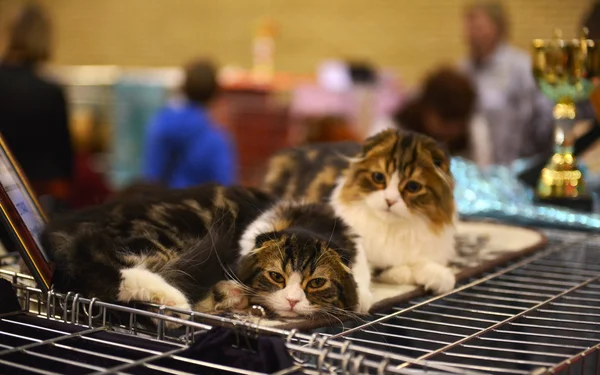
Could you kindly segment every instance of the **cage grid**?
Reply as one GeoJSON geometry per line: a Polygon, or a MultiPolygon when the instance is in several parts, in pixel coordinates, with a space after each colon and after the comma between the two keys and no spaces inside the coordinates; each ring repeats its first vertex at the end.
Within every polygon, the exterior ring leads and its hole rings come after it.
{"type": "MultiPolygon", "coordinates": [[[[335,339],[345,339],[367,346],[458,368],[475,370],[490,374],[600,374],[599,354],[600,341],[600,235],[558,231],[546,231],[550,245],[533,255],[488,273],[477,279],[467,280],[450,293],[439,297],[425,297],[407,302],[375,316],[354,328],[337,327],[325,333],[335,339]]],[[[407,362],[397,366],[401,368],[411,368],[412,364],[407,362]]]]}
{"type": "Polygon", "coordinates": [[[359,322],[346,322],[305,333],[280,329],[228,318],[152,305],[154,311],[112,304],[74,294],[43,293],[32,285],[32,277],[1,269],[0,276],[11,281],[19,296],[24,312],[0,315],[0,372],[13,368],[28,374],[57,374],[47,369],[56,365],[79,370],[83,373],[174,374],[200,373],[206,368],[219,369],[224,373],[259,374],[251,371],[199,361],[183,354],[199,335],[217,326],[232,326],[241,337],[271,335],[282,337],[296,364],[280,373],[460,374],[600,374],[600,236],[596,234],[547,230],[549,244],[545,249],[462,283],[452,292],[438,297],[426,296],[408,301],[359,322]],[[155,330],[144,330],[136,323],[143,318],[151,318],[159,322],[155,330]],[[184,328],[177,330],[166,329],[169,322],[183,323],[184,328]],[[183,315],[188,321],[167,315],[174,312],[183,315]],[[72,359],[74,355],[78,358],[85,358],[84,365],[72,359]],[[113,313],[121,314],[121,320],[113,320],[113,313]]]}
{"type": "Polygon", "coordinates": [[[18,293],[24,311],[0,315],[0,372],[19,370],[20,373],[54,375],[64,372],[94,374],[194,374],[208,368],[236,374],[262,374],[257,372],[197,360],[183,354],[198,335],[218,326],[232,326],[240,335],[239,341],[243,344],[246,336],[257,337],[261,335],[275,335],[285,339],[285,343],[296,364],[275,374],[307,373],[312,374],[338,373],[417,374],[451,374],[480,375],[478,371],[467,371],[429,361],[419,361],[403,355],[385,352],[342,340],[335,340],[318,333],[309,334],[264,326],[244,321],[194,312],[171,309],[164,306],[148,305],[157,308],[157,312],[142,310],[137,306],[131,307],[102,302],[94,298],[88,299],[72,293],[62,294],[51,292],[45,295],[38,289],[24,284],[32,281],[29,276],[3,270],[0,276],[10,279],[18,293]],[[144,329],[135,323],[142,317],[156,319],[158,323],[155,330],[144,329]],[[167,315],[168,312],[188,313],[189,321],[167,315]],[[127,314],[128,318],[117,323],[111,318],[114,313],[127,314]],[[183,329],[167,330],[167,322],[174,322],[183,325],[183,329]],[[414,363],[414,368],[404,369],[397,366],[405,362],[414,363]],[[58,366],[60,372],[47,370],[58,366]]]}

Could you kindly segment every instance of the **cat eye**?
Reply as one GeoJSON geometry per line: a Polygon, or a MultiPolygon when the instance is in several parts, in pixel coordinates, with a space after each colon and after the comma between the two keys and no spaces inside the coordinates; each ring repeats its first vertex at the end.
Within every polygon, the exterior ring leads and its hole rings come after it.
{"type": "Polygon", "coordinates": [[[327,279],[321,278],[317,278],[310,280],[308,283],[308,287],[313,288],[319,288],[323,286],[325,284],[326,280],[327,279]]]}
{"type": "Polygon", "coordinates": [[[434,160],[433,158],[433,162],[435,166],[440,167],[441,167],[443,161],[442,160],[442,159],[435,158],[434,160]]]}
{"type": "Polygon", "coordinates": [[[274,272],[269,272],[269,277],[276,283],[282,283],[285,281],[284,277],[280,273],[274,272]]]}
{"type": "Polygon", "coordinates": [[[372,178],[374,182],[378,184],[382,184],[385,183],[386,179],[385,175],[383,173],[377,172],[373,172],[372,174],[372,178]]]}
{"type": "Polygon", "coordinates": [[[410,180],[412,181],[408,181],[405,186],[405,190],[411,193],[415,193],[421,190],[422,189],[422,185],[418,182],[414,181],[410,180]]]}

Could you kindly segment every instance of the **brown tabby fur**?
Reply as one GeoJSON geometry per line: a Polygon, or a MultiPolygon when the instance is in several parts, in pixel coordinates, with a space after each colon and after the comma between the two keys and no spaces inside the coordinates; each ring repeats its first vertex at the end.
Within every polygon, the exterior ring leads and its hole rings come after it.
{"type": "MultiPolygon", "coordinates": [[[[200,311],[247,308],[250,303],[263,304],[267,311],[271,310],[267,299],[286,286],[269,278],[269,272],[278,272],[286,279],[294,272],[302,274],[302,286],[315,313],[321,311],[329,313],[355,309],[358,303],[357,285],[350,270],[356,256],[355,236],[327,205],[285,203],[256,189],[208,184],[188,189],[172,190],[148,186],[138,186],[104,204],[54,218],[46,227],[42,236],[43,245],[50,253],[56,266],[52,284],[57,291],[71,291],[109,301],[131,302],[123,297],[123,270],[141,268],[159,276],[185,296],[185,306],[175,306],[184,309],[192,307],[200,311]],[[249,237],[249,253],[241,253],[241,238],[252,224],[266,220],[261,215],[271,213],[269,221],[249,237]],[[306,284],[316,278],[326,279],[320,288],[311,288],[306,284]]],[[[141,285],[149,291],[143,301],[174,306],[173,297],[154,289],[157,285],[141,285]]]]}
{"type": "Polygon", "coordinates": [[[310,202],[321,202],[328,199],[341,176],[345,176],[346,180],[340,195],[340,202],[349,202],[362,199],[372,192],[385,188],[385,184],[378,183],[373,180],[373,172],[382,172],[388,182],[395,171],[399,172],[401,181],[399,188],[403,199],[411,212],[426,216],[431,224],[431,229],[437,232],[444,226],[452,222],[455,210],[455,206],[452,194],[454,184],[450,172],[450,156],[431,138],[414,132],[393,130],[386,130],[366,140],[362,145],[352,142],[325,143],[284,150],[275,155],[270,161],[262,187],[266,190],[286,199],[303,199],[310,202]],[[425,187],[413,194],[404,188],[408,181],[416,181],[425,187]]]}

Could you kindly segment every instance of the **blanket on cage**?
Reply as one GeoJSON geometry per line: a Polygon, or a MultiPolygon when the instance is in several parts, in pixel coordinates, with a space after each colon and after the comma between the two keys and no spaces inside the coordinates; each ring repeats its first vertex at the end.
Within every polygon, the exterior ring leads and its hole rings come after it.
{"type": "MultiPolygon", "coordinates": [[[[457,255],[451,265],[456,274],[457,282],[460,282],[483,276],[483,274],[516,259],[530,254],[544,245],[547,241],[544,235],[537,230],[483,221],[462,221],[458,224],[456,239],[457,255]]],[[[393,285],[374,283],[372,289],[376,301],[372,308],[371,313],[385,311],[401,303],[425,294],[424,288],[413,285],[393,285]]],[[[335,323],[343,322],[344,317],[330,318],[324,318],[274,320],[239,314],[231,314],[230,317],[260,325],[285,329],[309,330],[335,323]]]]}

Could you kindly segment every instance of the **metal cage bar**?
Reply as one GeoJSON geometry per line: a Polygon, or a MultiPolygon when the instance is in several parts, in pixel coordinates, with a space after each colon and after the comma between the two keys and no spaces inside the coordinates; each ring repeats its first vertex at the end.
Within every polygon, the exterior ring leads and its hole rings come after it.
{"type": "MultiPolygon", "coordinates": [[[[173,373],[173,369],[162,365],[160,361],[183,362],[196,366],[217,368],[212,364],[183,358],[179,355],[198,335],[216,326],[225,324],[256,335],[275,335],[285,338],[285,342],[297,365],[284,370],[280,374],[291,373],[300,369],[305,373],[450,374],[578,374],[597,373],[600,368],[600,235],[547,230],[549,245],[539,252],[462,283],[452,292],[439,296],[426,296],[402,303],[361,323],[346,323],[317,330],[310,334],[257,325],[243,321],[154,305],[155,312],[107,303],[75,294],[42,293],[31,285],[31,276],[0,270],[0,277],[11,280],[29,317],[37,318],[35,325],[44,321],[63,322],[78,328],[79,332],[57,332],[41,328],[51,338],[19,337],[18,333],[0,330],[0,338],[7,334],[13,340],[21,340],[21,345],[11,346],[0,342],[0,366],[6,365],[6,357],[16,353],[26,354],[43,362],[54,360],[73,367],[67,358],[52,359],[37,349],[50,347],[63,353],[74,352],[91,358],[100,357],[114,361],[114,367],[85,368],[95,373],[134,372],[141,368],[154,373],[173,373]],[[131,359],[74,346],[71,341],[77,337],[82,340],[109,345],[94,335],[106,334],[134,336],[141,340],[166,345],[161,351],[140,348],[142,357],[131,359]],[[155,319],[158,323],[156,330],[144,330],[136,323],[143,318],[155,319]],[[169,322],[183,324],[184,330],[176,334],[165,328],[169,322]],[[110,316],[116,312],[128,317],[116,323],[110,316]],[[178,313],[188,321],[167,314],[178,313]]],[[[0,317],[0,324],[27,326],[9,315],[0,317]]],[[[45,374],[50,372],[34,372],[30,364],[18,363],[22,370],[45,374]]],[[[220,370],[238,373],[253,373],[224,366],[220,370]]],[[[132,348],[120,347],[124,352],[132,348]]]]}
{"type": "Polygon", "coordinates": [[[304,373],[369,372],[396,374],[480,374],[475,371],[458,369],[428,361],[417,361],[407,356],[390,353],[344,341],[335,340],[319,334],[310,335],[298,332],[254,325],[243,321],[200,313],[168,308],[161,305],[158,313],[82,297],[73,293],[62,294],[51,292],[44,296],[40,290],[30,286],[22,285],[19,280],[30,280],[30,276],[3,271],[0,275],[6,278],[18,280],[13,286],[18,292],[25,310],[34,312],[30,315],[36,317],[38,323],[43,321],[62,322],[85,330],[75,333],[54,330],[34,324],[19,322],[16,318],[19,313],[0,316],[0,335],[12,335],[23,343],[16,346],[0,345],[0,366],[16,368],[35,373],[52,374],[52,371],[36,369],[28,364],[6,361],[7,357],[16,353],[37,358],[45,363],[58,362],[66,366],[79,366],[74,362],[58,357],[51,357],[33,351],[42,348],[51,347],[61,349],[61,353],[76,352],[89,358],[98,357],[114,360],[119,363],[111,368],[84,365],[80,368],[104,374],[122,372],[142,366],[149,370],[167,372],[171,370],[151,363],[158,360],[183,361],[203,367],[208,367],[239,374],[252,374],[256,373],[177,356],[198,334],[212,329],[216,325],[229,324],[234,327],[244,327],[245,332],[255,332],[262,335],[277,335],[286,338],[286,345],[299,365],[282,373],[291,372],[300,368],[304,373]],[[126,346],[106,340],[95,338],[94,334],[110,331],[114,334],[138,336],[142,340],[166,343],[173,346],[170,350],[159,352],[136,347],[126,346]],[[145,355],[142,359],[132,360],[100,352],[93,352],[68,344],[75,339],[83,340],[140,352],[145,355]],[[47,339],[42,339],[5,332],[7,323],[23,328],[36,326],[37,331],[51,332],[57,336],[47,339]],[[156,331],[144,330],[136,326],[136,322],[143,317],[155,319],[159,322],[156,331]],[[185,334],[173,336],[165,328],[165,322],[174,322],[184,325],[185,334]],[[116,312],[129,314],[128,324],[112,324],[109,315],[116,312]],[[166,315],[167,311],[190,315],[190,321],[166,315]],[[398,368],[398,364],[410,362],[416,367],[409,369],[398,368]]]}
{"type": "MultiPolygon", "coordinates": [[[[595,373],[599,370],[600,314],[600,235],[557,231],[546,231],[550,241],[546,249],[488,273],[481,278],[468,280],[449,293],[435,297],[424,297],[396,306],[386,313],[377,314],[368,321],[349,329],[331,328],[327,331],[334,339],[347,339],[361,344],[461,369],[469,369],[491,374],[536,374],[540,373],[581,374],[595,373]]],[[[405,362],[397,368],[413,368],[412,362],[405,362]]]]}

